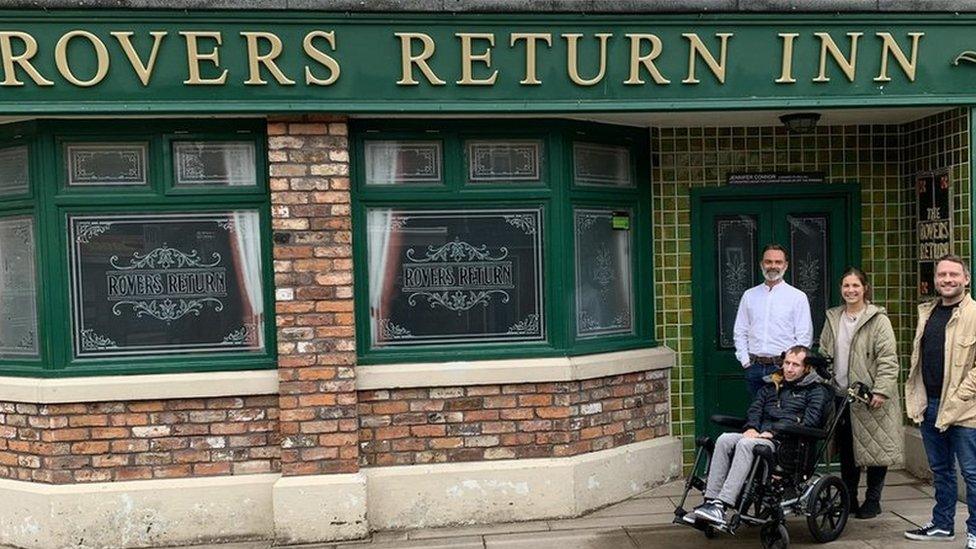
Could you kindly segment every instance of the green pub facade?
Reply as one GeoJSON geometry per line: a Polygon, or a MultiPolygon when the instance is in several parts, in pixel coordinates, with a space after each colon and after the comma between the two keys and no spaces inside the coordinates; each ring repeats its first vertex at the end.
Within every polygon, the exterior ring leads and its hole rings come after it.
{"type": "MultiPolygon", "coordinates": [[[[917,303],[931,293],[932,260],[947,251],[972,256],[971,107],[976,104],[976,15],[925,11],[911,2],[857,6],[781,5],[717,2],[701,7],[635,2],[607,10],[597,1],[542,7],[527,3],[413,3],[384,11],[339,1],[304,8],[163,5],[63,10],[56,2],[3,11],[0,26],[0,494],[0,543],[22,547],[151,546],[262,538],[291,543],[365,538],[371,531],[576,516],[679,476],[712,412],[740,413],[747,399],[741,370],[733,356],[732,325],[741,292],[759,282],[759,250],[773,240],[790,249],[789,282],[808,293],[818,334],[825,309],[838,303],[838,277],[847,265],[863,266],[895,327],[906,369],[917,303]]],[[[917,430],[905,427],[909,469],[926,469],[917,430]]]]}

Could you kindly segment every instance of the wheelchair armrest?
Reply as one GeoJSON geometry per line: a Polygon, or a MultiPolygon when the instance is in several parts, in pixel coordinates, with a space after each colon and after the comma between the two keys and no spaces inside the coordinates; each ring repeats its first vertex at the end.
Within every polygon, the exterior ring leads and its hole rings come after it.
{"type": "Polygon", "coordinates": [[[746,422],[745,418],[733,416],[717,414],[710,417],[711,422],[717,425],[724,427],[741,430],[744,426],[746,422]]]}
{"type": "Polygon", "coordinates": [[[827,431],[823,429],[809,427],[789,422],[777,422],[771,427],[775,434],[780,435],[784,434],[814,439],[824,439],[827,435],[827,431]]]}

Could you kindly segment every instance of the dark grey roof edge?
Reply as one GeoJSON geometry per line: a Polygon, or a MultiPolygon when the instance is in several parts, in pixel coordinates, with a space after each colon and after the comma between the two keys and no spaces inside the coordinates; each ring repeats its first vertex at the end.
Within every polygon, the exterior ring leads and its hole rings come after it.
{"type": "Polygon", "coordinates": [[[896,13],[935,13],[976,12],[976,0],[245,0],[0,0],[0,8],[19,9],[137,9],[190,10],[303,10],[330,12],[354,12],[373,13],[394,12],[521,13],[643,14],[664,13],[855,13],[889,12],[896,13]]]}

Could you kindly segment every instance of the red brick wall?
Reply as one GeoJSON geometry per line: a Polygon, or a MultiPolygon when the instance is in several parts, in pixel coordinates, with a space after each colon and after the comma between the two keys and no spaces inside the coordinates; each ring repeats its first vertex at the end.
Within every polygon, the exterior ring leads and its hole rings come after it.
{"type": "Polygon", "coordinates": [[[269,166],[274,237],[275,278],[278,339],[282,447],[280,468],[285,475],[345,473],[358,471],[358,458],[355,377],[354,373],[355,353],[352,284],[351,211],[347,125],[344,117],[310,116],[275,118],[268,123],[269,166]]]}
{"type": "Polygon", "coordinates": [[[279,468],[280,442],[278,435],[278,396],[243,397],[38,405],[0,401],[0,477],[54,484],[277,472],[279,468]]]}
{"type": "Polygon", "coordinates": [[[359,396],[361,462],[370,466],[569,456],[611,448],[669,434],[667,372],[662,370],[575,382],[362,391],[359,396]]]}

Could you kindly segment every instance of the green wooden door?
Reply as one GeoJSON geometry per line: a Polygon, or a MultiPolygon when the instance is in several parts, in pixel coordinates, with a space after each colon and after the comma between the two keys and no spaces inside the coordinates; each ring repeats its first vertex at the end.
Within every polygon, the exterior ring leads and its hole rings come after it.
{"type": "Polygon", "coordinates": [[[758,266],[763,246],[773,241],[787,248],[790,258],[786,281],[807,293],[813,317],[815,344],[823,325],[825,309],[839,303],[838,283],[841,273],[859,258],[859,221],[856,186],[848,185],[742,188],[730,187],[692,192],[693,318],[696,429],[698,433],[715,435],[716,431],[707,420],[713,414],[743,415],[749,403],[743,370],[734,355],[734,321],[742,292],[762,281],[758,266]]]}

